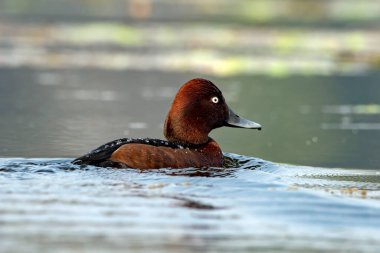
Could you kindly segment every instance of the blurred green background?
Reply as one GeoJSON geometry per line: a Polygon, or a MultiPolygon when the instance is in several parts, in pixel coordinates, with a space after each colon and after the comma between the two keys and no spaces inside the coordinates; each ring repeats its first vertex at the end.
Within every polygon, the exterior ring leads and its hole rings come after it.
{"type": "Polygon", "coordinates": [[[194,77],[208,78],[221,88],[230,106],[239,114],[262,124],[262,132],[237,129],[218,129],[211,135],[221,144],[223,151],[259,157],[270,161],[317,166],[379,169],[380,101],[380,0],[258,0],[254,1],[214,0],[190,1],[154,0],[0,0],[0,156],[45,157],[76,157],[110,140],[122,137],[151,137],[162,138],[162,125],[172,99],[181,84],[194,77]]]}

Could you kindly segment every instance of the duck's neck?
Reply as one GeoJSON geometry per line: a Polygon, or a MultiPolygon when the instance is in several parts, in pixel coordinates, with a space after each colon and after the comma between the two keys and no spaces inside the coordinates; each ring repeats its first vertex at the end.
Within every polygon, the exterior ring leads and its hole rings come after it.
{"type": "Polygon", "coordinates": [[[168,141],[178,142],[186,144],[193,144],[200,145],[205,144],[209,142],[208,129],[202,129],[202,124],[198,124],[195,120],[190,121],[186,120],[181,117],[171,117],[170,112],[165,121],[164,130],[164,135],[168,141]]]}

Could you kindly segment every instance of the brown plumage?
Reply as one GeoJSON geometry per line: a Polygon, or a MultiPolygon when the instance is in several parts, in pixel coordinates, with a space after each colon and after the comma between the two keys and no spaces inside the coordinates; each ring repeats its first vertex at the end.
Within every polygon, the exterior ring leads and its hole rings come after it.
{"type": "Polygon", "coordinates": [[[221,167],[223,163],[223,154],[218,144],[208,136],[213,129],[224,126],[261,129],[260,125],[251,121],[241,118],[232,112],[227,105],[221,91],[211,82],[207,80],[198,78],[189,81],[182,86],[176,95],[165,121],[164,130],[164,134],[168,142],[154,139],[121,139],[108,143],[73,161],[76,164],[88,164],[100,166],[125,167],[144,169],[148,169],[169,167],[173,168],[196,167],[221,167]]]}

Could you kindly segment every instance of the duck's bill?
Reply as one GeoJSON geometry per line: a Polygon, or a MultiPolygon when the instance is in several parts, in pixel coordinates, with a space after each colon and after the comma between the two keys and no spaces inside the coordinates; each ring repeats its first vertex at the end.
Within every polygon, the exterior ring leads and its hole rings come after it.
{"type": "Polygon", "coordinates": [[[234,113],[230,108],[229,111],[229,117],[225,124],[225,126],[241,128],[256,129],[261,130],[262,126],[259,124],[249,120],[243,118],[234,113]]]}

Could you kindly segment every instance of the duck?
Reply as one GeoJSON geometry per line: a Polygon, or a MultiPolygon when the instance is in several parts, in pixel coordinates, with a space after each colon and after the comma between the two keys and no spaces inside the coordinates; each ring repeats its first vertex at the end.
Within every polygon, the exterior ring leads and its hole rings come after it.
{"type": "Polygon", "coordinates": [[[73,164],[82,165],[92,165],[102,167],[143,169],[176,168],[185,168],[190,167],[199,168],[222,167],[224,158],[222,150],[216,141],[208,135],[214,129],[219,128],[224,126],[237,128],[256,129],[261,130],[262,126],[255,122],[239,116],[229,108],[222,93],[215,84],[208,80],[200,78],[195,78],[182,85],[175,96],[169,111],[165,120],[163,132],[166,140],[147,138],[122,138],[107,143],[72,161],[73,164]]]}

